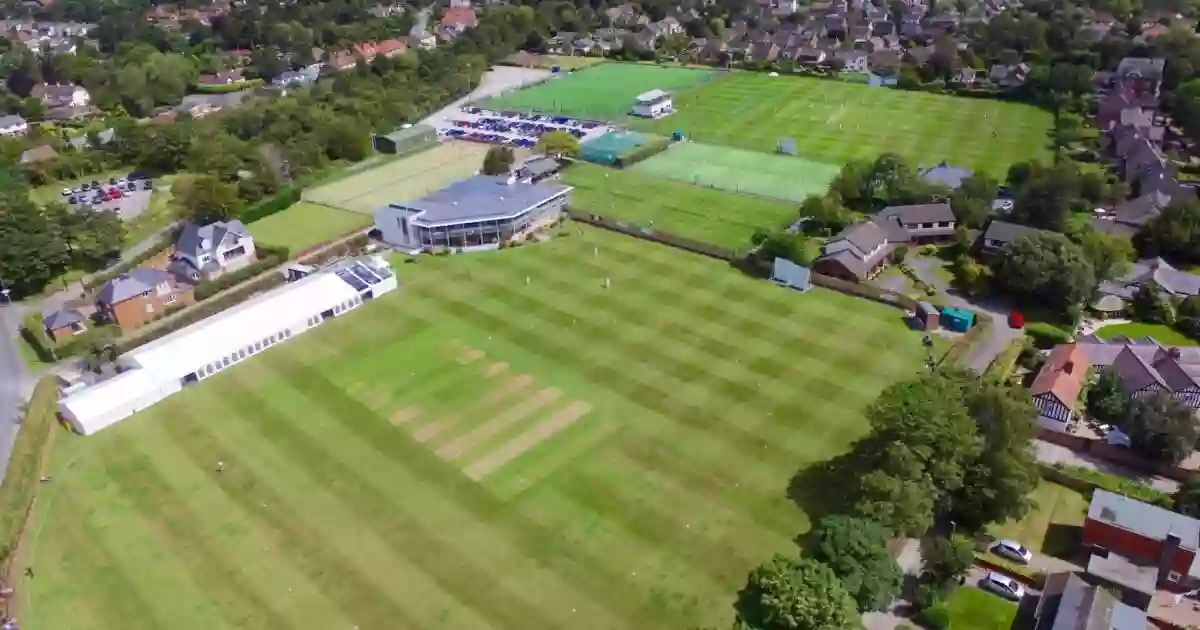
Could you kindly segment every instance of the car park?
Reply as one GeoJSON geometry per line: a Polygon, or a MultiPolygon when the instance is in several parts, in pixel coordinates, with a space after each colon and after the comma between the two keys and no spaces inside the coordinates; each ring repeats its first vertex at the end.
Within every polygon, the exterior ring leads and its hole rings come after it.
{"type": "Polygon", "coordinates": [[[89,190],[91,188],[91,184],[84,183],[79,187],[79,191],[82,192],[89,190]]]}
{"type": "Polygon", "coordinates": [[[61,191],[61,195],[65,197],[73,194],[74,190],[70,188],[66,188],[61,191]]]}
{"type": "Polygon", "coordinates": [[[125,189],[130,192],[137,190],[137,185],[133,182],[129,182],[125,184],[125,189]]]}
{"type": "Polygon", "coordinates": [[[991,551],[998,555],[1022,564],[1029,564],[1032,559],[1032,552],[1027,548],[1016,541],[1008,539],[1003,539],[998,541],[992,546],[991,551]]]}
{"type": "Polygon", "coordinates": [[[1025,594],[1024,589],[1021,585],[1011,578],[996,572],[990,572],[979,582],[982,589],[990,591],[1008,599],[1015,601],[1019,601],[1025,594]]]}

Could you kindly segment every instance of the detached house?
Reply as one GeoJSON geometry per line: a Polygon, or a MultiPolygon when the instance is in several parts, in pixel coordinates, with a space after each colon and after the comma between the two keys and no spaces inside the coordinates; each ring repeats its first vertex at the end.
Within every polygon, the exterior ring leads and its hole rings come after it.
{"type": "Polygon", "coordinates": [[[443,29],[455,35],[461,35],[465,30],[477,26],[478,20],[473,8],[469,7],[451,7],[445,11],[440,22],[443,29]]]}
{"type": "Polygon", "coordinates": [[[8,115],[6,116],[0,116],[0,136],[24,136],[28,131],[28,123],[20,115],[8,115]]]}
{"type": "Polygon", "coordinates": [[[1183,363],[1181,349],[1170,347],[1157,349],[1152,356],[1137,352],[1132,347],[1126,346],[1116,357],[1112,363],[1106,370],[1111,371],[1119,377],[1122,391],[1131,398],[1138,398],[1156,392],[1165,392],[1193,409],[1200,409],[1200,365],[1183,363]]]}
{"type": "Polygon", "coordinates": [[[1030,387],[1030,392],[1039,414],[1038,424],[1044,428],[1067,433],[1069,425],[1077,420],[1076,410],[1084,384],[1088,378],[1087,374],[1092,365],[1085,348],[1077,344],[1063,344],[1055,347],[1050,353],[1046,361],[1030,387]]]}
{"type": "Polygon", "coordinates": [[[1007,247],[1020,238],[1038,233],[1044,230],[998,220],[993,220],[976,243],[977,248],[981,255],[988,257],[994,257],[1002,254],[1007,247]]]}
{"type": "Polygon", "coordinates": [[[124,331],[129,331],[161,315],[170,307],[194,303],[193,286],[178,280],[173,274],[160,269],[138,268],[115,277],[102,286],[96,297],[97,312],[103,317],[116,324],[124,331]]]}
{"type": "Polygon", "coordinates": [[[884,208],[873,218],[873,222],[880,226],[886,234],[890,243],[911,243],[919,245],[951,241],[954,237],[956,222],[952,210],[947,203],[901,206],[895,206],[884,208]]]}
{"type": "Polygon", "coordinates": [[[1200,542],[1200,520],[1101,489],[1093,491],[1091,503],[1083,526],[1082,544],[1099,552],[1095,555],[1110,558],[1114,555],[1120,556],[1134,569],[1144,567],[1151,570],[1151,592],[1154,586],[1165,587],[1190,588],[1200,576],[1200,558],[1196,555],[1200,542]]]}
{"type": "Polygon", "coordinates": [[[45,315],[43,319],[43,325],[48,336],[56,343],[61,343],[72,336],[80,334],[87,330],[86,319],[78,310],[70,309],[63,309],[45,315]]]}
{"type": "Polygon", "coordinates": [[[90,93],[81,86],[73,85],[65,85],[41,83],[33,86],[30,93],[31,96],[38,99],[48,108],[70,107],[86,107],[90,102],[90,93]]]}
{"type": "Polygon", "coordinates": [[[225,273],[243,268],[256,259],[254,241],[243,223],[237,220],[200,226],[190,222],[184,226],[177,241],[170,270],[175,273],[194,282],[213,279],[225,273]]]}
{"type": "Polygon", "coordinates": [[[871,278],[886,266],[890,249],[887,234],[880,226],[870,220],[850,227],[838,234],[824,245],[822,255],[813,263],[813,270],[817,273],[851,282],[860,282],[871,278]]]}
{"type": "Polygon", "coordinates": [[[1112,79],[1118,88],[1127,95],[1132,96],[1136,103],[1142,106],[1151,107],[1157,107],[1166,59],[1156,58],[1126,57],[1120,61],[1112,79]]]}

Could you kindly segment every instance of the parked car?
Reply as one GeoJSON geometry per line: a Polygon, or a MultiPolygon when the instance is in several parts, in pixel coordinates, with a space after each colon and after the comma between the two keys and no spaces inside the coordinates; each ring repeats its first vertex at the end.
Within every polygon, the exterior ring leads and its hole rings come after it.
{"type": "Polygon", "coordinates": [[[78,203],[78,198],[74,196],[72,196],[68,198],[68,204],[73,205],[74,205],[78,203]]]}
{"type": "Polygon", "coordinates": [[[1022,313],[1018,311],[1014,311],[1009,314],[1008,319],[1009,326],[1014,329],[1020,329],[1024,327],[1025,321],[1022,313]]]}
{"type": "Polygon", "coordinates": [[[84,183],[79,187],[79,191],[82,192],[87,191],[91,188],[91,184],[84,183]]]}
{"type": "Polygon", "coordinates": [[[1024,589],[1021,585],[1011,578],[996,572],[989,572],[979,584],[982,589],[991,591],[1001,596],[1014,601],[1019,601],[1025,594],[1024,589]]]}
{"type": "Polygon", "coordinates": [[[132,182],[128,182],[125,186],[125,189],[130,192],[136,191],[137,187],[136,183],[132,182]]]}
{"type": "Polygon", "coordinates": [[[997,541],[990,550],[996,554],[1022,564],[1028,564],[1032,559],[1032,552],[1018,542],[1007,539],[997,541]]]}
{"type": "Polygon", "coordinates": [[[61,191],[61,195],[65,197],[72,195],[74,192],[74,190],[70,188],[65,188],[61,191]]]}
{"type": "Polygon", "coordinates": [[[143,185],[143,189],[148,191],[153,190],[154,186],[153,180],[145,180],[143,185]]]}

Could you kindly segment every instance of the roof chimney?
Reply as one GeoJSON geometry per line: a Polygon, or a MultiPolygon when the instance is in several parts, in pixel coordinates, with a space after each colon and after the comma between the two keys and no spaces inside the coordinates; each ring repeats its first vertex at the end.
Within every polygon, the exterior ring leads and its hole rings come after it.
{"type": "Polygon", "coordinates": [[[1181,352],[1180,348],[1176,347],[1170,347],[1167,351],[1167,355],[1172,359],[1178,361],[1181,357],[1181,352]]]}

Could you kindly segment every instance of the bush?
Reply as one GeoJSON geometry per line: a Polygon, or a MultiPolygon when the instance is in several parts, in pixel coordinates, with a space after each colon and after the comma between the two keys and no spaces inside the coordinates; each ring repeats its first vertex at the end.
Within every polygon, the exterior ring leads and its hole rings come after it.
{"type": "Polygon", "coordinates": [[[921,611],[919,618],[924,625],[932,630],[950,630],[950,613],[947,607],[943,604],[939,603],[921,611]]]}
{"type": "Polygon", "coordinates": [[[105,272],[93,275],[82,283],[86,290],[91,290],[101,286],[113,278],[139,266],[174,245],[177,236],[172,229],[172,232],[163,236],[160,240],[147,250],[127,261],[113,267],[105,272]]]}
{"type": "MultiPolygon", "coordinates": [[[[28,405],[17,435],[0,489],[0,563],[4,563],[16,545],[37,490],[48,443],[56,426],[56,414],[59,391],[53,377],[45,377],[38,382],[28,405]]],[[[5,575],[5,581],[11,583],[5,575]]]]}
{"type": "Polygon", "coordinates": [[[1050,348],[1057,345],[1071,342],[1072,338],[1071,334],[1063,329],[1052,324],[1041,322],[1028,324],[1025,328],[1026,334],[1032,338],[1036,347],[1043,349],[1050,348]]]}
{"type": "Polygon", "coordinates": [[[892,251],[892,259],[893,263],[898,264],[903,263],[909,251],[908,247],[904,245],[899,245],[892,251]]]}
{"type": "Polygon", "coordinates": [[[1173,504],[1171,495],[1133,479],[1106,473],[1090,468],[1059,464],[1052,466],[1040,466],[1043,477],[1055,482],[1080,491],[1086,491],[1090,498],[1090,491],[1096,488],[1102,489],[1166,508],[1171,509],[1173,504]]]}
{"type": "Polygon", "coordinates": [[[297,185],[292,185],[284,188],[271,197],[266,198],[243,210],[238,218],[248,224],[272,215],[288,208],[301,200],[303,188],[297,185]]]}
{"type": "Polygon", "coordinates": [[[914,593],[913,604],[917,610],[922,610],[942,604],[942,592],[941,588],[933,584],[926,582],[917,585],[914,593]]]}
{"type": "Polygon", "coordinates": [[[213,280],[202,282],[196,288],[194,293],[196,301],[203,301],[218,293],[236,285],[242,283],[279,265],[287,260],[287,250],[283,248],[271,248],[263,247],[258,250],[258,254],[267,254],[255,262],[239,270],[224,274],[213,280]]]}
{"type": "Polygon", "coordinates": [[[55,344],[46,333],[41,316],[36,312],[28,314],[24,319],[21,331],[22,336],[30,345],[38,356],[39,360],[45,363],[50,363],[56,360],[57,356],[55,344]]]}

